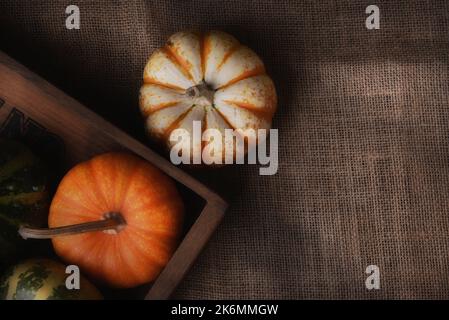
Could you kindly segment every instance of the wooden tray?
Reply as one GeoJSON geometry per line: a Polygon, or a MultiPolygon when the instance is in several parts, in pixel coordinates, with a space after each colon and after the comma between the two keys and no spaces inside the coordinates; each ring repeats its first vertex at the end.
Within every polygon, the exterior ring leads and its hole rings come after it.
{"type": "MultiPolygon", "coordinates": [[[[55,160],[55,171],[64,172],[76,163],[106,151],[121,150],[128,150],[144,158],[159,168],[178,182],[186,204],[187,223],[184,237],[173,256],[155,282],[144,287],[144,299],[168,299],[196,259],[223,218],[227,204],[220,196],[166,160],[85,107],[8,56],[0,51],[0,136],[22,139],[39,150],[42,156],[55,160]]],[[[120,292],[112,297],[126,298],[130,294],[120,292]]]]}

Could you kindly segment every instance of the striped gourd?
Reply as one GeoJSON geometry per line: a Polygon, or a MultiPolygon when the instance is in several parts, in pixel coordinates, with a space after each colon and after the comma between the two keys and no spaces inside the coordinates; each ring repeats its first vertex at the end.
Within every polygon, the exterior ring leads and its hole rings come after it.
{"type": "Polygon", "coordinates": [[[65,267],[60,263],[47,259],[32,259],[19,264],[9,269],[0,281],[0,300],[7,300],[95,300],[102,299],[102,295],[99,292],[89,281],[82,277],[80,279],[80,289],[75,289],[69,290],[66,286],[66,280],[69,275],[65,273],[65,267]]]}
{"type": "Polygon", "coordinates": [[[29,149],[19,143],[8,140],[0,139],[0,264],[10,262],[17,257],[24,247],[25,241],[21,239],[17,232],[19,225],[44,226],[47,220],[49,203],[47,185],[47,174],[42,165],[29,149]]]}

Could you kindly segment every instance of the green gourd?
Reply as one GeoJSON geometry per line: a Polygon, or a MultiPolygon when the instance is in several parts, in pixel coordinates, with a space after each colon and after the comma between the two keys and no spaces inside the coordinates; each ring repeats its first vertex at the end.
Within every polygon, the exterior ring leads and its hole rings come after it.
{"type": "Polygon", "coordinates": [[[23,252],[30,243],[22,239],[18,234],[18,230],[21,225],[26,225],[38,227],[45,226],[47,221],[49,204],[49,197],[47,171],[39,159],[26,147],[22,144],[11,140],[0,139],[0,268],[5,265],[15,261],[23,252]]]}
{"type": "Polygon", "coordinates": [[[65,266],[58,262],[47,259],[31,259],[18,264],[8,269],[0,280],[0,300],[96,300],[102,299],[102,295],[88,280],[81,276],[80,277],[79,289],[68,289],[66,285],[66,280],[69,275],[65,273],[65,266]]]}

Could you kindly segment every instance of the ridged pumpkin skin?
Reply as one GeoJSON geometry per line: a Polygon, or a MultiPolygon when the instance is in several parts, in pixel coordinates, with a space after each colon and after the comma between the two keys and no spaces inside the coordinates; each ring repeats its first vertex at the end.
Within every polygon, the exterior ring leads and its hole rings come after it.
{"type": "Polygon", "coordinates": [[[26,225],[36,227],[41,227],[45,226],[47,220],[49,204],[47,173],[39,159],[35,157],[29,149],[20,143],[10,140],[0,139],[0,265],[10,263],[18,257],[30,243],[22,239],[17,232],[20,225],[26,225]]]}
{"type": "Polygon", "coordinates": [[[55,261],[47,259],[32,259],[23,262],[12,267],[7,271],[0,280],[0,300],[98,300],[102,299],[102,295],[88,280],[81,276],[80,279],[80,289],[68,290],[65,284],[66,278],[70,275],[65,273],[65,266],[55,261]]]}
{"type": "Polygon", "coordinates": [[[173,181],[158,169],[142,159],[130,154],[122,153],[108,153],[95,157],[72,168],[63,179],[51,204],[49,218],[49,228],[83,223],[103,219],[105,213],[116,212],[121,213],[127,224],[119,233],[100,231],[53,238],[52,242],[56,253],[68,263],[78,265],[84,273],[112,287],[127,288],[154,281],[171,257],[177,245],[177,241],[182,228],[183,214],[183,204],[173,181]]]}
{"type": "MultiPolygon", "coordinates": [[[[240,44],[232,35],[218,31],[212,31],[202,35],[194,32],[179,32],[171,36],[164,47],[155,51],[151,56],[144,70],[144,83],[140,91],[140,109],[146,121],[146,127],[149,134],[171,148],[175,143],[168,140],[173,129],[182,128],[188,131],[192,137],[192,121],[201,121],[203,131],[210,128],[218,129],[224,138],[225,129],[233,129],[244,135],[248,134],[248,129],[269,129],[277,106],[276,90],[272,81],[265,71],[264,65],[260,58],[249,48],[240,44]],[[213,92],[211,96],[192,96],[188,94],[189,90],[203,83],[213,92]]],[[[206,144],[199,142],[194,144],[192,140],[190,144],[191,156],[195,152],[202,151],[206,144]]],[[[224,155],[225,141],[221,140],[221,154],[224,155]]],[[[215,144],[214,149],[220,149],[220,144],[215,144]]]]}

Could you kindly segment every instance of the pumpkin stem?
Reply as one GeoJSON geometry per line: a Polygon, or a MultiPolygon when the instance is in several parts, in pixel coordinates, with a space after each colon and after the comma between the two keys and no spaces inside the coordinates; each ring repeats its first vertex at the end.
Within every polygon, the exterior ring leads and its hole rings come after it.
{"type": "Polygon", "coordinates": [[[27,239],[48,239],[60,236],[64,236],[97,231],[102,231],[115,234],[121,231],[126,226],[126,222],[120,213],[112,212],[104,215],[104,219],[96,221],[78,224],[53,228],[32,228],[21,226],[18,231],[22,238],[27,239]]]}
{"type": "Polygon", "coordinates": [[[186,93],[188,96],[198,100],[199,99],[206,99],[208,102],[208,104],[212,105],[214,101],[214,98],[215,90],[211,89],[204,81],[199,84],[195,86],[191,87],[186,90],[186,93]]]}

